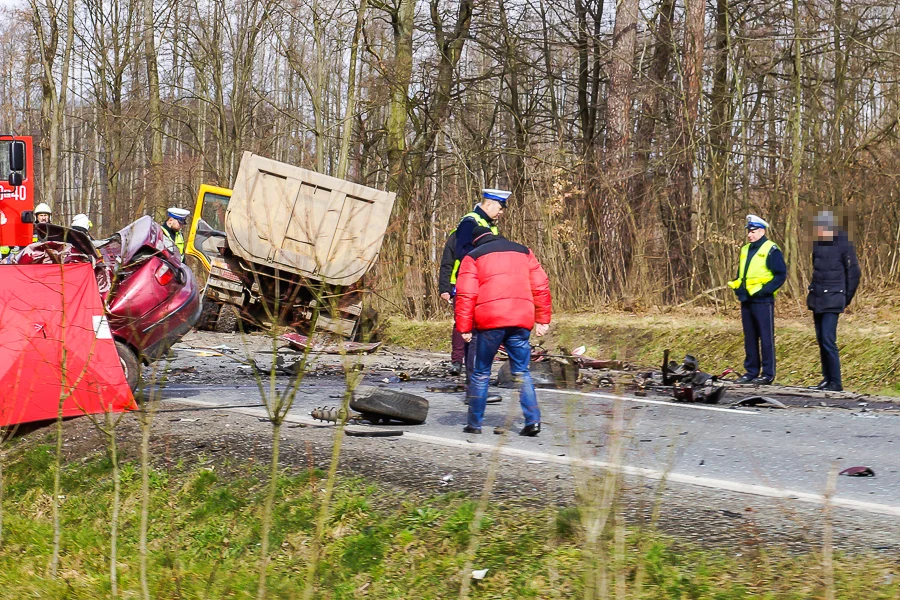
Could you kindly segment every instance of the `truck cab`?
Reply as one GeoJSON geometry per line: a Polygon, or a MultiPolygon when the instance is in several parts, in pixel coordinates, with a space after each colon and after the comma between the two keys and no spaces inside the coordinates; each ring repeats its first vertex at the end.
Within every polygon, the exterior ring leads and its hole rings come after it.
{"type": "Polygon", "coordinates": [[[205,282],[209,273],[213,259],[221,255],[225,245],[225,217],[232,194],[232,190],[202,183],[199,189],[194,208],[185,246],[185,260],[194,271],[195,276],[203,275],[197,280],[205,282]]]}

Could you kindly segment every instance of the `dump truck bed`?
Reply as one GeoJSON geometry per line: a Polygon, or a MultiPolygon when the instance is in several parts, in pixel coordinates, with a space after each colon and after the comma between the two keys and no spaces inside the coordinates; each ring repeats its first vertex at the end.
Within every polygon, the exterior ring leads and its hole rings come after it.
{"type": "Polygon", "coordinates": [[[356,283],[374,263],[380,250],[396,195],[245,152],[242,158],[225,218],[225,229],[230,250],[237,256],[251,262],[289,271],[310,279],[334,285],[347,286],[356,283]]]}

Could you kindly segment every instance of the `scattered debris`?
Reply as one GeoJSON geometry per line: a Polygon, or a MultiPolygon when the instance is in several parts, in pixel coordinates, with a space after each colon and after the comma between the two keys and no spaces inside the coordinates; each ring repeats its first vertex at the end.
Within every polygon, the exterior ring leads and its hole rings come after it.
{"type": "Polygon", "coordinates": [[[426,386],[426,391],[430,392],[445,393],[454,393],[463,392],[466,390],[466,386],[462,384],[441,384],[439,385],[432,385],[426,386]]]}
{"type": "Polygon", "coordinates": [[[484,579],[489,570],[490,569],[483,569],[481,570],[473,570],[472,573],[472,578],[476,580],[480,580],[484,579]]]}
{"type": "Polygon", "coordinates": [[[669,350],[665,350],[661,371],[640,373],[634,376],[633,383],[637,388],[637,395],[645,395],[648,389],[671,393],[676,401],[687,402],[700,402],[710,404],[717,404],[725,394],[726,386],[724,382],[719,381],[718,377],[699,371],[699,362],[693,355],[686,355],[681,365],[669,360],[669,350]]]}
{"type": "Polygon", "coordinates": [[[492,432],[496,435],[501,435],[505,434],[507,430],[505,428],[499,427],[495,427],[492,432]]]}
{"type": "Polygon", "coordinates": [[[350,420],[357,420],[361,419],[361,415],[354,413],[350,413],[341,407],[315,407],[309,414],[313,419],[325,422],[346,422],[350,420]]]}
{"type": "Polygon", "coordinates": [[[404,432],[400,430],[373,429],[366,427],[359,427],[349,426],[344,428],[344,432],[349,436],[358,437],[393,437],[402,436],[404,432]]]}
{"type": "MultiPolygon", "coordinates": [[[[543,356],[544,360],[531,362],[529,370],[534,386],[540,388],[567,388],[575,386],[579,376],[579,366],[574,360],[563,358],[543,356]]],[[[510,363],[506,362],[500,368],[497,378],[497,386],[503,388],[510,389],[518,387],[518,383],[511,370],[510,363]]]]}
{"type": "Polygon", "coordinates": [[[853,477],[875,477],[875,472],[870,467],[864,466],[857,466],[853,467],[850,467],[840,472],[839,475],[843,475],[853,477]]]}
{"type": "Polygon", "coordinates": [[[371,352],[381,346],[381,342],[364,343],[343,341],[337,344],[329,343],[326,341],[314,341],[311,343],[309,337],[295,333],[286,333],[280,337],[287,342],[291,348],[301,351],[308,351],[314,353],[337,354],[358,354],[371,352]]]}
{"type": "Polygon", "coordinates": [[[741,406],[743,407],[750,406],[779,409],[784,409],[788,408],[785,404],[771,397],[757,395],[744,398],[730,405],[734,407],[741,406]]]}
{"type": "Polygon", "coordinates": [[[441,478],[441,485],[444,486],[448,485],[455,480],[452,474],[447,474],[441,478]]]}

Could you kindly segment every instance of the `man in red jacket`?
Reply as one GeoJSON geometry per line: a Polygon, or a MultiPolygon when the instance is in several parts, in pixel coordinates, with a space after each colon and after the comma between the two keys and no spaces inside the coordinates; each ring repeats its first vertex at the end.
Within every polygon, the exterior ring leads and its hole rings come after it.
{"type": "Polygon", "coordinates": [[[467,341],[471,339],[473,331],[477,331],[475,364],[467,392],[469,402],[467,424],[463,432],[481,434],[492,362],[501,344],[505,345],[513,375],[520,380],[520,402],[526,423],[519,435],[536,436],[540,431],[540,413],[529,369],[531,350],[529,340],[531,328],[541,337],[548,330],[552,312],[552,303],[547,276],[530,249],[493,234],[488,228],[478,226],[473,233],[474,249],[462,260],[457,280],[457,295],[455,311],[456,327],[467,341]]]}

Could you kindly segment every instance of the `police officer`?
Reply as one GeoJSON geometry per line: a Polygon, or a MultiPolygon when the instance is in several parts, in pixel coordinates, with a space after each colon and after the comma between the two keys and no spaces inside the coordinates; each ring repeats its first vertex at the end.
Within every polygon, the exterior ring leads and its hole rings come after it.
{"type": "Polygon", "coordinates": [[[745,217],[748,243],[741,248],[737,279],[727,282],[741,303],[741,312],[745,350],[744,375],[737,379],[738,384],[771,385],[776,373],[774,329],[774,303],[776,291],[785,283],[787,272],[784,256],[777,245],[765,236],[770,225],[757,215],[750,214],[745,217]]]}
{"type": "Polygon", "coordinates": [[[813,244],[813,275],[808,289],[807,306],[813,313],[817,343],[820,349],[823,379],[814,389],[829,391],[843,391],[839,354],[836,339],[837,324],[839,316],[852,300],[859,285],[861,272],[854,246],[845,232],[837,228],[834,216],[830,211],[821,211],[814,220],[816,239],[813,244]]]}
{"type": "Polygon", "coordinates": [[[170,207],[167,212],[167,219],[162,228],[164,232],[174,243],[182,257],[184,256],[185,241],[182,230],[190,213],[188,210],[175,207],[170,207]]]}
{"type": "MultiPolygon", "coordinates": [[[[455,235],[455,243],[452,255],[453,261],[449,279],[451,289],[447,297],[454,296],[457,276],[461,262],[474,248],[473,233],[476,227],[485,227],[494,235],[498,235],[499,231],[496,222],[504,211],[511,192],[505,190],[486,188],[481,191],[481,201],[472,211],[464,215],[451,235],[455,235]]],[[[474,339],[470,342],[464,342],[464,356],[467,384],[474,367],[476,343],[474,339]]],[[[499,400],[499,396],[491,395],[488,401],[494,402],[499,400]]]]}

